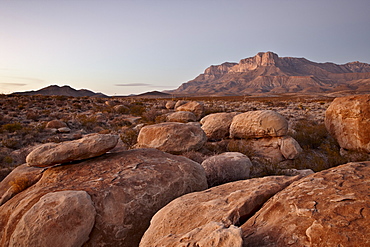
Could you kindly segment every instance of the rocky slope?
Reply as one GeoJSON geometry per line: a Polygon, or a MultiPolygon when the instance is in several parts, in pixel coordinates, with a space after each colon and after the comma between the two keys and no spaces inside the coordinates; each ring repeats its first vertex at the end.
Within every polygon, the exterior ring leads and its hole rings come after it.
{"type": "Polygon", "coordinates": [[[85,89],[78,90],[74,89],[69,86],[63,86],[61,87],[56,85],[52,85],[47,87],[46,87],[36,91],[16,92],[13,94],[22,95],[39,95],[54,96],[52,95],[61,96],[84,97],[84,96],[95,97],[109,97],[101,93],[95,93],[89,90],[85,89]]]}
{"type": "Polygon", "coordinates": [[[353,62],[342,65],[338,65],[333,63],[315,63],[304,58],[284,57],[280,57],[276,54],[272,52],[262,52],[253,57],[243,59],[238,63],[231,63],[227,62],[220,65],[213,65],[206,69],[204,73],[199,75],[195,79],[183,84],[177,89],[170,92],[176,94],[227,95],[243,95],[265,93],[275,94],[288,93],[329,93],[336,92],[349,93],[370,92],[370,64],[358,62],[353,62]]]}

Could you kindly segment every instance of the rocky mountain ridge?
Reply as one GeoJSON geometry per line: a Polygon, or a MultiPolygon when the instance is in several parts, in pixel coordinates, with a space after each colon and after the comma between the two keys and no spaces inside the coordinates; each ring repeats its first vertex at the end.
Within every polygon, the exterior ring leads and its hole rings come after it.
{"type": "Polygon", "coordinates": [[[171,91],[171,93],[178,94],[231,95],[265,94],[298,93],[322,93],[347,92],[354,91],[364,93],[370,91],[370,64],[358,62],[352,62],[341,65],[330,63],[318,63],[310,61],[304,58],[286,57],[280,57],[276,54],[272,52],[261,52],[253,57],[243,59],[238,63],[233,63],[227,62],[220,65],[213,65],[207,68],[203,74],[201,74],[194,79],[181,85],[178,89],[171,91]]]}

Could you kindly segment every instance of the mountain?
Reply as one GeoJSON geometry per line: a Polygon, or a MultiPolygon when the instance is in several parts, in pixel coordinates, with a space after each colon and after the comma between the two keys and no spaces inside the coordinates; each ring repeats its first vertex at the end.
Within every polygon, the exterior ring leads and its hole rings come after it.
{"type": "Polygon", "coordinates": [[[93,97],[109,97],[101,93],[95,93],[89,90],[85,89],[78,90],[74,89],[69,86],[63,86],[61,87],[56,85],[52,85],[47,87],[46,87],[36,91],[16,92],[12,94],[23,95],[45,95],[50,96],[54,95],[63,96],[82,97],[86,96],[93,97]]]}
{"type": "Polygon", "coordinates": [[[253,57],[243,59],[238,63],[234,63],[226,62],[220,65],[213,65],[207,68],[204,73],[192,80],[182,84],[179,88],[168,92],[173,94],[192,95],[243,95],[266,94],[299,93],[309,94],[342,92],[363,93],[370,93],[370,64],[358,62],[353,62],[341,65],[330,63],[315,63],[304,58],[284,57],[280,57],[276,54],[272,52],[261,52],[253,57]]]}

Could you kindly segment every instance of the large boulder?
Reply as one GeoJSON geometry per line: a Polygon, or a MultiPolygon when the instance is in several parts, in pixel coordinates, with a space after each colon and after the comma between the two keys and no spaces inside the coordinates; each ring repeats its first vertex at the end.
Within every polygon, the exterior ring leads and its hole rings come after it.
{"type": "Polygon", "coordinates": [[[329,132],[338,142],[342,149],[364,151],[370,154],[370,95],[357,95],[355,96],[350,96],[338,98],[335,99],[328,108],[325,114],[325,125],[329,132]]]}
{"type": "Polygon", "coordinates": [[[274,137],[283,136],[287,134],[288,130],[288,122],[283,116],[276,112],[271,110],[262,110],[258,111],[251,111],[240,114],[234,117],[230,127],[230,138],[241,138],[246,139],[251,138],[274,137]]]}
{"type": "Polygon", "coordinates": [[[204,167],[206,174],[209,187],[218,185],[229,182],[245,179],[249,178],[250,174],[250,169],[252,164],[249,158],[245,155],[241,153],[237,152],[228,152],[218,155],[212,156],[203,161],[201,165],[204,167]]]}
{"type": "Polygon", "coordinates": [[[292,160],[293,159],[297,158],[302,151],[302,149],[297,141],[293,138],[289,136],[284,136],[282,137],[261,138],[257,139],[246,139],[234,140],[229,143],[228,148],[230,150],[236,151],[237,150],[246,150],[250,157],[258,157],[267,160],[272,163],[275,164],[288,159],[292,160]]]}
{"type": "Polygon", "coordinates": [[[118,142],[119,136],[110,134],[92,134],[80,139],[66,142],[58,143],[48,143],[40,146],[33,150],[26,158],[27,165],[32,166],[41,167],[45,167],[77,160],[81,160],[90,158],[95,157],[101,155],[114,148],[118,142]]]}
{"type": "MultiPolygon", "coordinates": [[[[80,237],[85,241],[84,246],[137,246],[152,217],[158,210],[177,197],[190,192],[203,190],[207,188],[206,176],[204,170],[199,164],[181,156],[176,156],[154,149],[138,149],[115,153],[108,153],[92,159],[51,167],[45,170],[40,180],[30,187],[20,192],[0,206],[0,246],[10,246],[18,238],[21,231],[29,229],[35,229],[39,232],[45,231],[40,235],[31,233],[27,235],[29,242],[49,243],[56,239],[71,239],[71,233],[79,232],[79,221],[86,213],[77,213],[79,208],[84,209],[85,201],[81,201],[75,209],[62,209],[71,217],[51,218],[49,223],[43,218],[45,222],[27,219],[41,219],[42,213],[55,212],[53,208],[57,204],[62,208],[67,204],[62,203],[62,199],[57,199],[59,194],[53,194],[53,203],[45,203],[43,196],[62,191],[79,191],[86,192],[91,198],[96,214],[92,230],[88,233],[83,233],[80,237]],[[22,219],[27,220],[27,228],[23,223],[22,219]],[[42,227],[43,222],[49,227],[42,227]],[[90,236],[87,241],[85,236],[90,236]],[[37,214],[31,218],[31,214],[37,214]]],[[[91,213],[94,211],[90,208],[85,210],[91,213]]],[[[30,246],[41,246],[39,245],[26,245],[30,246]]]]}
{"type": "Polygon", "coordinates": [[[90,233],[94,225],[96,213],[93,203],[89,194],[84,191],[60,191],[46,194],[23,215],[16,226],[14,231],[11,236],[9,246],[52,246],[56,247],[73,246],[81,246],[88,241],[90,233]],[[64,222],[63,227],[57,227],[62,225],[61,222],[64,222]]]}
{"type": "Polygon", "coordinates": [[[197,118],[197,119],[201,119],[201,118],[204,114],[205,109],[204,108],[203,104],[199,102],[193,101],[191,101],[176,107],[175,110],[178,111],[189,111],[193,113],[194,113],[197,118]]]}
{"type": "Polygon", "coordinates": [[[196,117],[192,112],[186,111],[177,111],[179,112],[174,112],[167,115],[166,117],[166,121],[169,122],[182,122],[180,123],[194,122],[198,119],[196,117]]]}
{"type": "Polygon", "coordinates": [[[370,246],[370,162],[362,162],[360,163],[350,163],[313,174],[293,183],[270,199],[254,216],[249,219],[242,226],[244,238],[244,246],[366,246],[370,246]]]}
{"type": "Polygon", "coordinates": [[[52,120],[50,121],[46,124],[46,128],[52,128],[57,129],[61,128],[68,127],[66,123],[60,120],[52,120]]]}
{"type": "MultiPolygon", "coordinates": [[[[216,222],[216,228],[220,229],[224,232],[226,236],[231,236],[226,231],[236,232],[235,226],[239,226],[250,217],[272,196],[286,187],[291,183],[300,177],[270,176],[270,177],[258,178],[233,182],[214,187],[204,191],[187,194],[172,201],[154,215],[151,221],[150,226],[141,240],[140,246],[144,247],[151,246],[168,246],[162,243],[168,243],[181,242],[190,240],[184,236],[191,237],[194,232],[210,227],[211,222],[216,222]]],[[[192,237],[190,243],[198,243],[203,240],[192,237]]],[[[198,245],[201,246],[218,246],[210,244],[208,245],[198,245]]],[[[238,238],[237,234],[232,234],[238,238]]],[[[202,238],[206,238],[203,234],[202,238]]],[[[216,241],[219,237],[215,237],[216,241]]]]}
{"type": "Polygon", "coordinates": [[[202,148],[207,139],[205,134],[203,130],[201,129],[199,124],[187,123],[166,122],[158,124],[146,126],[141,129],[138,136],[138,141],[137,146],[144,148],[155,148],[167,152],[175,154],[179,154],[185,152],[193,150],[198,150],[202,148]]]}
{"type": "Polygon", "coordinates": [[[239,113],[213,113],[215,114],[210,114],[202,118],[200,121],[202,128],[206,134],[208,139],[211,140],[218,140],[229,137],[229,132],[230,126],[234,116],[238,114],[239,113]]]}

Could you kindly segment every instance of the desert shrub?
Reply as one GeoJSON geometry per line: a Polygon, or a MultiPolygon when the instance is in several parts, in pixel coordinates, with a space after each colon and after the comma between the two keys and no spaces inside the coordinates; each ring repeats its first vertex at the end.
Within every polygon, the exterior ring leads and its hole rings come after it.
{"type": "Polygon", "coordinates": [[[97,116],[88,116],[84,114],[80,114],[76,116],[76,118],[80,123],[81,125],[90,130],[97,126],[98,126],[97,116]]]}
{"type": "Polygon", "coordinates": [[[135,116],[142,116],[142,115],[146,110],[145,106],[140,102],[135,102],[135,103],[130,105],[129,107],[130,111],[130,115],[131,114],[135,116]]]}
{"type": "Polygon", "coordinates": [[[18,130],[20,130],[24,127],[18,122],[13,122],[15,123],[4,124],[1,128],[1,129],[3,132],[6,131],[10,133],[12,133],[18,130]]]}
{"type": "Polygon", "coordinates": [[[35,121],[39,119],[39,114],[33,111],[28,111],[26,115],[26,118],[29,119],[33,120],[35,121]]]}
{"type": "Polygon", "coordinates": [[[156,121],[157,116],[161,115],[161,112],[157,111],[157,110],[153,108],[149,110],[142,113],[143,121],[149,123],[155,123],[156,121]]]}
{"type": "Polygon", "coordinates": [[[315,122],[304,119],[297,122],[293,128],[294,128],[295,132],[291,132],[290,135],[300,144],[302,148],[307,149],[315,149],[319,147],[329,136],[329,134],[324,124],[322,123],[318,124],[315,122]]]}
{"type": "Polygon", "coordinates": [[[2,140],[2,145],[8,148],[15,149],[19,148],[21,145],[21,144],[18,139],[12,138],[7,138],[2,140]]]}
{"type": "Polygon", "coordinates": [[[124,130],[123,128],[121,135],[120,133],[120,137],[123,143],[125,143],[131,149],[137,142],[138,132],[135,130],[131,128],[125,128],[124,130]]]}

